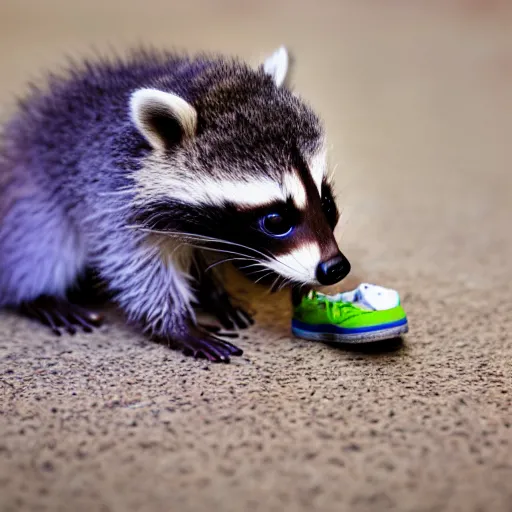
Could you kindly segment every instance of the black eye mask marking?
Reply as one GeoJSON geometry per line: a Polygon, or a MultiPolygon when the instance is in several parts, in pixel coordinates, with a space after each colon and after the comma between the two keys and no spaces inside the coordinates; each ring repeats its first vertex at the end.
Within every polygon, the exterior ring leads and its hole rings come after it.
{"type": "MultiPolygon", "coordinates": [[[[330,228],[334,230],[339,220],[339,214],[336,203],[334,199],[331,185],[324,179],[320,191],[321,208],[326,218],[330,228]]],[[[307,189],[312,190],[314,186],[316,196],[316,186],[313,181],[308,165],[306,164],[299,151],[297,149],[292,156],[294,165],[297,169],[301,178],[307,189]]],[[[309,195],[309,203],[316,204],[316,200],[309,195]]]]}
{"type": "Polygon", "coordinates": [[[327,182],[323,181],[321,189],[321,199],[322,209],[332,230],[335,228],[339,220],[339,212],[335,201],[333,195],[331,186],[327,182]]]}
{"type": "MultiPolygon", "coordinates": [[[[235,205],[226,203],[222,206],[207,206],[190,205],[172,200],[162,199],[135,213],[133,222],[144,229],[172,233],[187,233],[221,239],[241,244],[265,253],[275,255],[288,251],[289,237],[273,237],[262,229],[262,219],[271,215],[279,215],[293,230],[303,222],[301,213],[295,208],[291,200],[286,203],[278,202],[261,207],[244,210],[239,210],[235,205]]],[[[246,253],[256,257],[256,251],[247,250],[246,253]]]]}

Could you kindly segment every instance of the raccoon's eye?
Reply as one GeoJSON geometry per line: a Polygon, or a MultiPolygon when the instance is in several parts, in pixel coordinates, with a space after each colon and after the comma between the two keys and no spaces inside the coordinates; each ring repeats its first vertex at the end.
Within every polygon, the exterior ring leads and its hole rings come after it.
{"type": "Polygon", "coordinates": [[[273,237],[281,238],[287,236],[292,231],[294,226],[291,221],[281,214],[277,213],[271,213],[266,215],[260,219],[260,229],[266,234],[273,237]]]}

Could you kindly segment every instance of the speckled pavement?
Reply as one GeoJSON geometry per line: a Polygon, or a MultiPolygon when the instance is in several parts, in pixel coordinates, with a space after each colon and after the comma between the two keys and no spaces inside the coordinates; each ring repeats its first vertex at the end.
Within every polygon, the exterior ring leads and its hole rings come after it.
{"type": "Polygon", "coordinates": [[[233,280],[232,288],[257,309],[257,323],[240,342],[246,353],[226,366],[188,359],[129,330],[115,310],[108,311],[109,324],[95,334],[55,338],[42,327],[8,312],[0,312],[0,511],[13,511],[226,511],[416,511],[511,512],[512,508],[512,310],[511,304],[512,212],[512,9],[509,2],[489,1],[365,3],[345,1],[177,2],[170,0],[123,1],[3,0],[0,6],[0,97],[3,116],[9,111],[9,101],[22,84],[69,53],[84,53],[90,46],[123,48],[142,39],[163,46],[226,51],[257,59],[284,41],[296,54],[295,84],[325,118],[330,137],[343,217],[339,232],[343,249],[354,265],[353,283],[363,279],[400,290],[412,329],[402,344],[382,344],[364,352],[291,339],[287,297],[271,295],[233,280]]]}

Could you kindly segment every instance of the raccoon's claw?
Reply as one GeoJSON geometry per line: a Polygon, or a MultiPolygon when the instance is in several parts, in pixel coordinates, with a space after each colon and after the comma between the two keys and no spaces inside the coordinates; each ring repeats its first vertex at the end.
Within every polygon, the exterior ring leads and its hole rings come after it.
{"type": "Polygon", "coordinates": [[[225,330],[245,329],[254,324],[252,316],[241,307],[233,305],[229,296],[226,292],[224,292],[217,295],[216,297],[209,300],[207,311],[214,315],[225,330]]]}
{"type": "MultiPolygon", "coordinates": [[[[230,297],[218,279],[204,271],[198,278],[199,287],[197,291],[198,304],[204,312],[208,313],[216,317],[225,330],[245,329],[254,323],[252,316],[242,308],[233,304],[230,297]]],[[[197,255],[198,260],[202,261],[201,256],[197,255]]]]}
{"type": "Polygon", "coordinates": [[[47,296],[42,296],[31,302],[23,303],[20,309],[22,313],[31,318],[38,320],[49,327],[55,335],[61,336],[63,331],[65,331],[72,335],[76,334],[78,327],[88,333],[92,332],[95,327],[99,327],[103,321],[103,317],[100,315],[68,302],[65,300],[47,296]]]}
{"type": "Polygon", "coordinates": [[[255,323],[251,315],[241,307],[237,306],[229,305],[231,306],[227,311],[232,321],[238,329],[244,329],[249,327],[255,323]]]}
{"type": "Polygon", "coordinates": [[[228,363],[230,360],[230,356],[240,356],[244,352],[239,348],[218,336],[208,332],[204,329],[200,327],[195,327],[190,329],[181,342],[183,350],[186,355],[190,355],[196,358],[206,358],[213,362],[224,362],[228,363]]]}
{"type": "Polygon", "coordinates": [[[214,313],[217,318],[224,329],[228,330],[243,329],[247,328],[254,323],[254,322],[251,316],[241,308],[231,306],[230,308],[220,309],[214,313]]]}
{"type": "Polygon", "coordinates": [[[201,324],[201,327],[210,333],[212,333],[215,335],[220,336],[223,338],[238,338],[239,334],[235,332],[231,331],[223,331],[223,328],[216,325],[205,324],[201,324]]]}

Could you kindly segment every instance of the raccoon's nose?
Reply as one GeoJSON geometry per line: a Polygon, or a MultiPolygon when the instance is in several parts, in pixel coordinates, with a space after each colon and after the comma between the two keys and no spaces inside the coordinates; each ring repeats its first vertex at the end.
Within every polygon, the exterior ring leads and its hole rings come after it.
{"type": "Polygon", "coordinates": [[[351,266],[348,260],[340,253],[338,255],[326,261],[319,264],[316,271],[316,278],[321,285],[331,285],[340,281],[348,275],[351,269],[351,266]]]}

